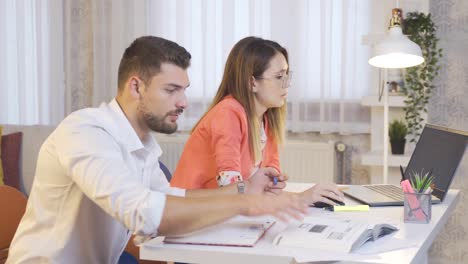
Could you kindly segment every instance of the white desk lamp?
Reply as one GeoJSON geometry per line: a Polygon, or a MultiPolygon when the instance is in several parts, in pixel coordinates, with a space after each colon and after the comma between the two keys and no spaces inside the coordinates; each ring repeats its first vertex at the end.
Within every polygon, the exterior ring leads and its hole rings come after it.
{"type": "MultiPolygon", "coordinates": [[[[392,11],[392,16],[390,23],[389,30],[385,38],[374,46],[371,57],[368,62],[372,66],[384,69],[384,78],[387,78],[387,68],[404,68],[416,66],[424,62],[424,58],[422,56],[421,48],[415,43],[410,40],[402,33],[401,22],[401,18],[402,12],[400,8],[394,8],[392,11]]],[[[388,121],[389,117],[388,92],[388,87],[385,85],[387,80],[384,80],[382,90],[383,88],[384,125],[384,134],[383,139],[384,143],[383,148],[383,182],[388,184],[388,159],[389,137],[388,132],[389,128],[388,121]]]]}

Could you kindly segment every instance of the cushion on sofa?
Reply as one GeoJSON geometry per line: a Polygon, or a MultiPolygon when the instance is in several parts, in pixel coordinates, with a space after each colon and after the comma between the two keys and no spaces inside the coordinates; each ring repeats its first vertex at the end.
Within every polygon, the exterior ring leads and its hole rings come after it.
{"type": "Polygon", "coordinates": [[[28,196],[31,189],[34,177],[38,154],[41,146],[45,140],[55,128],[55,126],[45,125],[19,125],[1,124],[3,127],[3,134],[14,133],[20,131],[22,132],[22,139],[21,139],[19,164],[20,168],[19,173],[19,184],[23,193],[28,196]]]}
{"type": "Polygon", "coordinates": [[[3,178],[3,168],[2,164],[1,151],[1,147],[2,135],[2,131],[3,127],[1,125],[0,127],[0,185],[4,185],[3,178]]]}
{"type": "Polygon", "coordinates": [[[20,190],[20,167],[21,147],[23,132],[16,132],[6,135],[2,135],[1,146],[1,153],[3,168],[3,178],[4,184],[8,185],[20,190]]]}

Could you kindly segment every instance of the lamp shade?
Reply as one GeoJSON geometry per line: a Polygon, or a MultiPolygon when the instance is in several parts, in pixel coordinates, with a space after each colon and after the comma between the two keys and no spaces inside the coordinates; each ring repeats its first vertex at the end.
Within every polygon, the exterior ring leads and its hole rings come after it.
{"type": "Polygon", "coordinates": [[[410,40],[403,34],[400,26],[394,26],[390,28],[386,37],[374,47],[372,56],[368,61],[370,65],[380,68],[404,68],[416,66],[424,62],[424,58],[422,56],[421,48],[415,43],[410,40]]]}

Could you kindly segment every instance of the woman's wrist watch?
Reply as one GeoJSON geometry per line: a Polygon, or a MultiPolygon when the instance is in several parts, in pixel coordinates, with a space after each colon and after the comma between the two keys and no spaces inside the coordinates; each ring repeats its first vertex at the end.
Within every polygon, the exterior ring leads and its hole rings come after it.
{"type": "Polygon", "coordinates": [[[237,190],[239,194],[244,194],[246,190],[246,185],[244,181],[241,181],[237,182],[237,190]]]}

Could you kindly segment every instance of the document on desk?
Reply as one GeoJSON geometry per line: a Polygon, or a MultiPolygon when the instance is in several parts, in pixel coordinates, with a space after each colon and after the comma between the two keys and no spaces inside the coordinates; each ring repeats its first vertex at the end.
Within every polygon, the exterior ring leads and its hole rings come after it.
{"type": "Polygon", "coordinates": [[[292,225],[276,236],[274,240],[274,244],[279,246],[296,247],[324,250],[334,252],[349,253],[354,251],[368,241],[374,241],[381,237],[392,233],[398,230],[396,227],[386,224],[379,224],[370,229],[367,223],[360,222],[349,219],[333,219],[321,217],[305,217],[303,222],[292,225]]]}
{"type": "Polygon", "coordinates": [[[237,216],[217,225],[210,227],[185,235],[173,237],[165,237],[163,241],[164,243],[173,244],[186,244],[203,245],[226,246],[253,247],[257,242],[275,223],[274,218],[270,217],[249,217],[237,216]]]}

